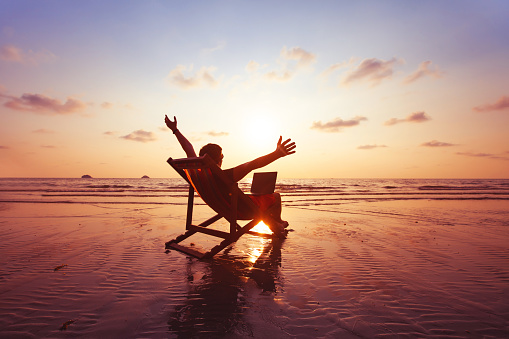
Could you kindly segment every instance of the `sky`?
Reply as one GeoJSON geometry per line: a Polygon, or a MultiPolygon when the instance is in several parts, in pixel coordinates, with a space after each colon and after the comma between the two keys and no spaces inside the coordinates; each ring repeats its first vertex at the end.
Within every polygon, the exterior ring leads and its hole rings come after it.
{"type": "Polygon", "coordinates": [[[274,151],[280,135],[297,143],[297,153],[272,163],[265,169],[278,171],[279,178],[509,178],[509,1],[437,1],[118,1],[0,0],[0,177],[80,177],[85,174],[100,178],[177,177],[165,159],[185,156],[172,132],[164,125],[164,115],[176,116],[179,130],[191,141],[197,151],[208,142],[223,146],[225,169],[274,151]]]}

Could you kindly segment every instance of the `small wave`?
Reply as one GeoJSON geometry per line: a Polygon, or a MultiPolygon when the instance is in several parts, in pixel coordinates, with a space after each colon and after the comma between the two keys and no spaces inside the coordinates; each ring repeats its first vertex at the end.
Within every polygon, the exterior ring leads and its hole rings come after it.
{"type": "MultiPolygon", "coordinates": [[[[104,204],[119,205],[135,205],[139,204],[148,205],[179,205],[183,206],[187,205],[187,202],[178,202],[156,201],[86,201],[64,200],[4,200],[0,200],[0,203],[13,203],[48,204],[75,204],[100,205],[104,204]]],[[[205,205],[203,202],[197,201],[194,205],[205,205]]]]}
{"type": "Polygon", "coordinates": [[[500,189],[495,187],[485,185],[477,186],[459,186],[437,185],[425,185],[423,186],[419,186],[418,189],[421,190],[460,190],[465,191],[486,190],[495,190],[500,189]]]}
{"type": "Polygon", "coordinates": [[[86,188],[93,188],[98,189],[96,188],[103,189],[107,189],[111,188],[122,189],[134,188],[133,186],[129,185],[87,185],[86,188]]]}
{"type": "MultiPolygon", "coordinates": [[[[41,194],[42,197],[103,197],[132,198],[154,198],[173,197],[171,198],[178,197],[187,197],[187,195],[179,194],[113,194],[109,193],[103,194],[96,194],[92,193],[78,194],[73,193],[67,194],[41,194]]],[[[121,193],[123,192],[118,192],[121,193]]]]}

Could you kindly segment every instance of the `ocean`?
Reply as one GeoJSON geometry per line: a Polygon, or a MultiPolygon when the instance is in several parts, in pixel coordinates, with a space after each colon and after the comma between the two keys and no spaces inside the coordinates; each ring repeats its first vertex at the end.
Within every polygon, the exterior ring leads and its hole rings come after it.
{"type": "MultiPolygon", "coordinates": [[[[509,179],[279,179],[275,189],[282,195],[283,205],[296,207],[323,206],[330,206],[363,202],[406,200],[509,200],[509,179]]],[[[180,178],[17,178],[0,178],[0,203],[12,202],[21,203],[118,204],[187,204],[188,184],[180,178]]],[[[239,183],[240,188],[245,192],[249,192],[250,178],[239,183]]]]}

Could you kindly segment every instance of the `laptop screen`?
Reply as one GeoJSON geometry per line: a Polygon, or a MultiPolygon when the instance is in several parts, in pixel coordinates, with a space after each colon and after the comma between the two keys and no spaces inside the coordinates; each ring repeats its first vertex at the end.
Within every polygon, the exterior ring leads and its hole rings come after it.
{"type": "Polygon", "coordinates": [[[269,194],[274,193],[277,176],[277,172],[257,172],[253,174],[251,190],[251,194],[259,194],[257,195],[265,194],[269,194]]]}

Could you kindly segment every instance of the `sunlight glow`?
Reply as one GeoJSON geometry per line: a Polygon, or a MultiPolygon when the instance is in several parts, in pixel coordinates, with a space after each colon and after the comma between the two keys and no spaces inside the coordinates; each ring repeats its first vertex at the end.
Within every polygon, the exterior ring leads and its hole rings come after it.
{"type": "Polygon", "coordinates": [[[261,221],[251,229],[252,231],[262,233],[268,234],[272,234],[272,232],[268,226],[262,221],[261,221]]]}
{"type": "Polygon", "coordinates": [[[246,138],[251,147],[257,149],[266,151],[269,148],[275,146],[279,137],[279,124],[276,118],[267,112],[256,112],[252,111],[245,121],[244,129],[246,138]]]}

